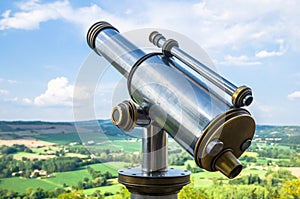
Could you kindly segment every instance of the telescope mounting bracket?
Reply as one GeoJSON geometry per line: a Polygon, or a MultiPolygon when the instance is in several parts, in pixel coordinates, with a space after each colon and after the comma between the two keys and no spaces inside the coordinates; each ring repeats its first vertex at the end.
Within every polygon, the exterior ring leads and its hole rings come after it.
{"type": "Polygon", "coordinates": [[[131,198],[138,199],[146,198],[153,199],[157,198],[168,199],[177,199],[177,194],[182,188],[184,186],[190,183],[190,171],[172,168],[168,168],[168,137],[167,133],[152,122],[148,114],[148,106],[145,102],[142,108],[131,101],[124,101],[112,109],[112,123],[124,131],[132,131],[136,126],[144,128],[142,140],[142,164],[141,168],[129,168],[118,170],[118,181],[125,186],[131,193],[131,198]]]}

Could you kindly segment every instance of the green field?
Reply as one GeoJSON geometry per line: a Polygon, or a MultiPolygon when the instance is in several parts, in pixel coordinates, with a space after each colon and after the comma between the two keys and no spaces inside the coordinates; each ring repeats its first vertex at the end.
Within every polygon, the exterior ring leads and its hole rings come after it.
{"type": "MultiPolygon", "coordinates": [[[[83,190],[84,194],[90,195],[99,190],[102,195],[110,193],[115,194],[121,190],[123,185],[117,183],[117,170],[123,168],[134,165],[139,166],[141,159],[141,139],[136,139],[116,132],[113,137],[110,130],[107,134],[96,132],[90,133],[80,133],[40,134],[35,131],[24,131],[26,135],[30,135],[37,139],[53,143],[55,145],[33,148],[29,148],[34,152],[30,153],[23,152],[30,150],[19,149],[9,154],[15,157],[7,163],[3,161],[0,168],[4,178],[0,178],[0,188],[16,191],[20,193],[25,193],[28,188],[35,189],[40,188],[53,191],[58,188],[63,188],[74,191],[71,186],[81,189],[85,187],[94,187],[99,185],[93,184],[92,176],[88,171],[87,166],[80,166],[100,160],[107,163],[100,163],[88,165],[93,169],[102,173],[109,172],[115,177],[107,180],[107,186],[87,189],[83,190]],[[12,177],[12,171],[23,171],[23,176],[27,176],[36,168],[44,168],[51,163],[42,159],[45,158],[56,160],[54,171],[71,170],[69,169],[64,169],[66,159],[71,159],[80,162],[72,171],[51,173],[51,177],[35,178],[12,177]],[[30,163],[30,161],[36,163],[29,166],[24,166],[22,162],[30,163]],[[75,145],[68,145],[72,142],[80,142],[75,145]],[[123,162],[115,162],[111,160],[117,160],[123,162]],[[91,183],[77,183],[85,181],[91,183]],[[30,160],[22,159],[23,156],[30,160]],[[97,159],[93,159],[92,153],[97,159]],[[39,160],[32,160],[35,158],[39,160]]],[[[202,170],[196,170],[197,165],[195,163],[174,140],[169,139],[169,158],[170,164],[178,164],[168,166],[171,167],[186,170],[188,166],[194,172],[200,172],[191,174],[192,183],[195,188],[204,188],[200,190],[212,190],[219,195],[236,188],[231,187],[239,186],[242,190],[253,187],[267,190],[264,183],[270,183],[274,182],[266,179],[277,179],[279,167],[290,170],[300,168],[300,148],[288,143],[272,142],[253,142],[252,146],[244,153],[240,159],[245,168],[237,178],[238,180],[232,182],[219,172],[209,172],[202,170]],[[259,177],[259,181],[264,182],[258,185],[257,177],[259,177]],[[290,162],[299,164],[295,164],[289,167],[290,162]],[[241,183],[241,186],[237,185],[234,183],[241,183]],[[269,172],[273,172],[271,176],[269,172]]],[[[268,134],[276,136],[283,134],[275,134],[270,130],[260,134],[266,138],[268,134]]],[[[280,185],[269,184],[270,188],[281,189],[280,185]]],[[[300,170],[293,170],[295,176],[299,176],[300,170]]],[[[21,132],[17,132],[14,136],[21,137],[21,132]]],[[[2,148],[3,152],[8,151],[6,146],[2,148]]],[[[115,196],[109,196],[105,199],[111,199],[115,196]]],[[[13,134],[5,134],[4,138],[13,134]]],[[[279,177],[283,179],[293,179],[284,177],[279,177]]],[[[87,132],[92,132],[89,128],[87,132]]],[[[7,157],[1,159],[5,161],[7,157]]]]}
{"type": "Polygon", "coordinates": [[[73,142],[83,142],[94,141],[96,145],[90,145],[84,146],[89,149],[89,148],[108,149],[107,145],[111,151],[117,151],[122,150],[126,152],[132,152],[141,151],[141,142],[133,141],[129,141],[125,139],[123,138],[125,137],[111,136],[107,136],[102,134],[96,133],[80,133],[82,134],[74,133],[67,133],[65,134],[42,134],[34,136],[37,139],[44,141],[50,142],[61,145],[65,145],[70,143],[73,142]]]}
{"type": "Polygon", "coordinates": [[[28,188],[30,188],[37,189],[35,188],[41,187],[45,190],[53,190],[58,187],[63,187],[60,185],[44,179],[36,179],[38,178],[32,179],[18,177],[14,177],[12,178],[2,178],[0,182],[0,186],[2,189],[6,189],[10,190],[13,189],[13,190],[21,193],[25,193],[28,188]]]}
{"type": "Polygon", "coordinates": [[[39,134],[34,136],[35,138],[43,141],[52,142],[58,144],[68,144],[72,142],[79,142],[81,141],[79,135],[78,137],[78,133],[70,133],[64,134],[60,133],[62,134],[39,134]]]}
{"type": "MultiPolygon", "coordinates": [[[[61,187],[65,184],[68,186],[77,185],[78,181],[83,181],[84,177],[89,177],[91,180],[91,177],[86,168],[86,166],[78,170],[68,172],[54,173],[53,177],[42,179],[35,178],[35,179],[22,178],[18,177],[6,178],[2,178],[0,181],[0,187],[4,189],[11,189],[13,185],[15,191],[22,193],[25,193],[27,188],[31,187],[32,188],[36,188],[41,187],[46,190],[51,190],[56,188],[61,187]]],[[[106,163],[102,163],[90,165],[90,167],[96,170],[100,170],[104,173],[107,171],[111,173],[115,176],[117,176],[117,170],[124,167],[125,162],[115,162],[111,163],[110,162],[106,163]]]]}

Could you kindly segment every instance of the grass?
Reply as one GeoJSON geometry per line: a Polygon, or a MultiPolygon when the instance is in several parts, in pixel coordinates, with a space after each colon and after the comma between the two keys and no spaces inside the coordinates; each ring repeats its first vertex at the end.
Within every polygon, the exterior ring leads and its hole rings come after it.
{"type": "Polygon", "coordinates": [[[83,159],[88,157],[88,155],[81,154],[75,153],[66,153],[66,155],[64,156],[69,157],[74,157],[83,158],[83,159]]]}
{"type": "Polygon", "coordinates": [[[34,137],[37,139],[44,141],[51,142],[53,143],[66,145],[72,142],[83,142],[94,141],[97,145],[86,146],[87,148],[92,147],[98,148],[101,149],[108,149],[108,145],[109,145],[109,149],[112,151],[122,150],[126,152],[132,152],[141,151],[141,142],[131,141],[125,140],[124,137],[112,136],[108,136],[98,133],[80,133],[82,134],[74,133],[66,133],[64,134],[45,134],[35,135],[34,137]]]}
{"type": "MultiPolygon", "coordinates": [[[[103,173],[107,171],[113,174],[113,176],[117,176],[118,175],[117,170],[123,168],[124,168],[125,165],[129,163],[121,162],[107,162],[105,163],[101,163],[97,164],[89,165],[90,167],[96,170],[101,170],[102,173],[103,171],[103,173]]],[[[85,169],[87,167],[86,165],[85,169]]]]}
{"type": "MultiPolygon", "coordinates": [[[[1,188],[7,189],[11,189],[12,185],[14,186],[14,190],[25,194],[27,188],[31,187],[34,188],[42,187],[43,189],[48,190],[54,189],[59,187],[63,187],[64,182],[68,186],[77,185],[78,181],[83,181],[84,177],[89,177],[91,180],[91,177],[84,166],[82,169],[74,171],[58,173],[54,173],[54,177],[50,178],[42,179],[28,179],[16,177],[12,178],[5,178],[1,179],[1,188]]],[[[195,183],[196,187],[205,187],[213,185],[213,179],[223,179],[223,183],[228,183],[229,180],[222,175],[221,173],[217,172],[205,172],[196,173],[191,175],[195,183]]],[[[90,165],[93,169],[100,170],[103,172],[109,171],[115,176],[117,176],[117,172],[116,168],[123,168],[126,163],[122,162],[117,162],[115,163],[105,163],[90,165]],[[115,168],[110,167],[113,165],[115,168]]],[[[117,183],[117,179],[111,179],[110,181],[112,185],[108,186],[84,190],[84,194],[93,194],[96,190],[100,190],[103,195],[106,192],[117,193],[123,186],[117,183]]],[[[243,175],[253,174],[257,174],[260,176],[264,176],[266,172],[265,170],[248,169],[244,169],[242,172],[243,175]]]]}
{"type": "Polygon", "coordinates": [[[4,189],[12,190],[12,186],[13,188],[13,190],[21,193],[25,193],[28,188],[32,188],[35,189],[39,187],[41,187],[45,190],[52,190],[58,187],[62,187],[60,185],[55,183],[46,181],[43,179],[31,179],[16,177],[12,177],[14,178],[2,178],[0,182],[1,188],[4,189]]]}
{"type": "Polygon", "coordinates": [[[35,153],[39,154],[39,153],[43,154],[44,153],[52,153],[50,152],[54,153],[59,150],[61,149],[61,147],[53,146],[44,146],[46,147],[32,148],[30,149],[35,153]]]}
{"type": "MultiPolygon", "coordinates": [[[[91,181],[91,177],[87,170],[87,165],[77,170],[68,172],[54,173],[53,178],[39,179],[29,179],[16,177],[10,178],[4,178],[0,179],[0,187],[4,189],[12,189],[24,194],[29,187],[34,189],[41,187],[46,190],[53,190],[56,188],[61,187],[65,184],[68,186],[77,185],[78,181],[82,181],[87,176],[91,181]]],[[[110,136],[99,135],[99,133],[84,133],[84,141],[93,140],[99,144],[88,146],[73,146],[76,147],[84,147],[88,149],[109,149],[111,152],[120,150],[131,153],[136,151],[141,152],[141,142],[124,140],[124,137],[110,136]]],[[[213,185],[214,179],[222,180],[225,185],[230,181],[219,172],[204,172],[192,174],[191,177],[194,181],[196,187],[205,187],[213,185]]],[[[38,139],[59,144],[68,144],[71,142],[82,142],[78,134],[76,133],[69,133],[65,134],[44,134],[36,136],[38,139]]],[[[108,162],[106,163],[102,163],[90,165],[89,166],[96,170],[101,170],[103,173],[107,171],[111,173],[115,176],[117,176],[117,170],[124,167],[129,163],[121,162],[108,162]]],[[[122,185],[118,184],[116,178],[110,180],[111,184],[110,186],[106,186],[84,190],[84,194],[91,194],[98,190],[103,194],[106,192],[117,193],[122,187],[122,185]]],[[[34,153],[28,153],[20,152],[14,155],[17,157],[30,157],[50,152],[54,152],[61,149],[62,146],[48,146],[50,147],[32,148],[34,153]]],[[[256,157],[257,161],[254,165],[262,165],[266,166],[269,159],[273,162],[284,160],[288,161],[288,159],[281,159],[263,158],[259,157],[257,153],[253,152],[246,152],[242,155],[246,155],[250,157],[256,157]]],[[[250,169],[249,167],[242,170],[241,175],[256,174],[260,176],[265,176],[266,170],[250,169]]],[[[185,170],[188,164],[192,167],[196,167],[194,160],[187,160],[183,166],[176,166],[170,165],[169,167],[185,170]]],[[[82,158],[86,157],[85,155],[66,153],[66,156],[78,157],[82,158]]],[[[277,145],[272,147],[287,149],[286,146],[277,145]]],[[[177,143],[171,141],[170,143],[171,147],[177,143]]],[[[259,144],[259,146],[263,146],[271,147],[264,144],[259,144]]]]}
{"type": "Polygon", "coordinates": [[[17,153],[16,154],[15,152],[14,157],[29,157],[36,156],[39,154],[34,153],[20,152],[17,153]]]}
{"type": "Polygon", "coordinates": [[[64,134],[60,133],[62,134],[41,134],[33,136],[35,137],[35,138],[43,141],[52,142],[58,144],[68,144],[72,142],[79,142],[81,141],[78,135],[78,133],[68,133],[64,134]]]}
{"type": "Polygon", "coordinates": [[[255,169],[251,168],[253,169],[249,169],[245,168],[247,169],[243,169],[241,173],[242,175],[257,174],[260,176],[265,176],[265,173],[268,171],[260,169],[255,169]]]}
{"type": "MultiPolygon", "coordinates": [[[[11,190],[13,185],[13,190],[21,193],[25,193],[27,188],[31,187],[32,188],[36,188],[41,187],[46,190],[52,190],[56,188],[61,187],[65,184],[68,186],[77,185],[78,181],[83,181],[84,177],[87,177],[91,179],[91,177],[86,168],[86,166],[78,170],[66,172],[54,173],[53,176],[54,177],[42,179],[32,179],[15,177],[9,178],[2,178],[0,181],[0,188],[7,189],[11,190]]],[[[115,176],[117,176],[117,170],[124,167],[125,162],[117,162],[111,163],[102,163],[90,165],[89,166],[96,170],[101,170],[103,173],[107,171],[112,173],[115,176]]],[[[114,186],[108,186],[112,189],[114,189],[114,186]]],[[[109,190],[109,187],[103,190],[109,190]]]]}
{"type": "Polygon", "coordinates": [[[106,140],[106,141],[100,144],[96,145],[84,146],[85,148],[90,149],[97,150],[97,149],[101,150],[108,149],[112,152],[119,151],[124,151],[130,153],[137,152],[141,152],[142,144],[141,142],[130,142],[126,140],[106,140]],[[109,145],[109,149],[108,147],[109,145]]]}
{"type": "Polygon", "coordinates": [[[254,152],[246,152],[248,151],[244,152],[242,156],[254,157],[258,157],[260,155],[258,153],[254,152]]]}

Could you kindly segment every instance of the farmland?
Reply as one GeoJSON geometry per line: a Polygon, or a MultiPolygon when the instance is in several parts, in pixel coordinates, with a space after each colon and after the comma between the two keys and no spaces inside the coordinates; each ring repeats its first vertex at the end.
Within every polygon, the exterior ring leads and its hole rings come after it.
{"type": "MultiPolygon", "coordinates": [[[[141,132],[136,131],[131,134],[127,134],[120,131],[106,121],[98,121],[101,127],[100,131],[94,126],[95,122],[80,122],[80,132],[72,132],[75,128],[73,123],[58,123],[30,122],[27,127],[26,122],[2,122],[0,136],[2,148],[1,158],[14,170],[4,169],[1,173],[0,184],[1,190],[10,190],[21,196],[41,192],[49,197],[56,198],[59,194],[72,192],[78,190],[83,190],[83,195],[94,195],[109,198],[122,194],[124,190],[121,185],[117,183],[117,170],[126,167],[140,166],[141,158],[141,132]],[[39,169],[32,178],[33,168],[39,169]],[[46,170],[47,176],[38,172],[46,170]]],[[[251,189],[256,194],[264,194],[268,199],[284,193],[284,184],[300,177],[300,145],[297,141],[300,136],[300,127],[288,127],[258,126],[253,144],[243,155],[240,159],[245,167],[240,175],[234,180],[229,180],[218,172],[207,172],[197,167],[192,159],[170,138],[169,145],[169,166],[182,169],[188,169],[192,171],[192,183],[182,193],[179,197],[184,198],[184,192],[191,191],[196,193],[200,191],[204,194],[203,198],[211,196],[213,190],[218,193],[217,187],[227,185],[229,190],[231,186],[238,186],[241,191],[234,194],[244,194],[251,189]],[[248,185],[250,189],[244,188],[248,185]]]]}

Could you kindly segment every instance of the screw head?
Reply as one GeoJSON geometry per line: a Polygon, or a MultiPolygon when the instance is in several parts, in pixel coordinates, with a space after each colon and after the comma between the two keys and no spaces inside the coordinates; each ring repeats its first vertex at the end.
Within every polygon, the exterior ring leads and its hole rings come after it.
{"type": "Polygon", "coordinates": [[[243,151],[247,150],[251,145],[252,141],[251,139],[248,139],[244,141],[241,146],[240,149],[243,151]]]}
{"type": "Polygon", "coordinates": [[[224,146],[224,143],[221,141],[217,139],[215,140],[213,140],[207,145],[206,150],[207,154],[213,156],[214,156],[221,152],[224,146]]]}

